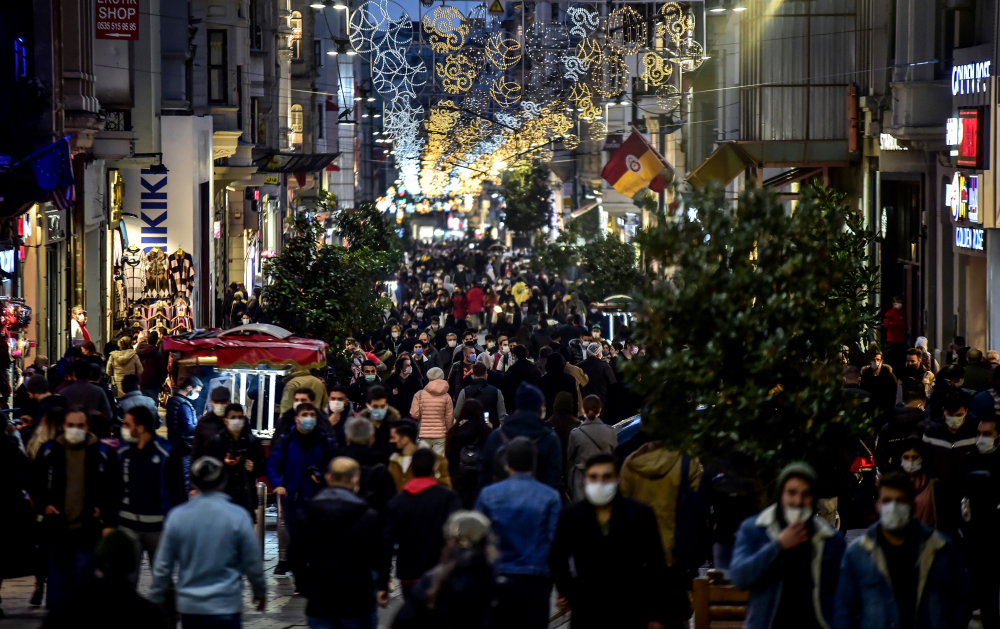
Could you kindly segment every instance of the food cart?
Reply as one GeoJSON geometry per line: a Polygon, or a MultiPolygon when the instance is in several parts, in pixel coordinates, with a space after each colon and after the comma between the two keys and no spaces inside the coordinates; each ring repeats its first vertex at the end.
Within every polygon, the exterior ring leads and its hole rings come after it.
{"type": "Polygon", "coordinates": [[[268,404],[256,403],[251,419],[256,427],[253,432],[259,437],[270,438],[275,430],[275,410],[277,379],[293,371],[304,369],[319,369],[326,364],[327,343],[318,340],[296,337],[283,328],[267,324],[251,324],[227,330],[204,330],[164,338],[164,350],[179,353],[177,382],[204,366],[221,375],[226,375],[232,399],[246,406],[248,390],[256,380],[259,400],[268,399],[268,404]]]}

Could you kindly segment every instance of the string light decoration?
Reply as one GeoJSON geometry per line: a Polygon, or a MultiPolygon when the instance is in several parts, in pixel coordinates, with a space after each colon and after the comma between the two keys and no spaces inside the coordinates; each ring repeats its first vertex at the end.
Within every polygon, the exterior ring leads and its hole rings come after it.
{"type": "Polygon", "coordinates": [[[502,108],[509,108],[515,106],[520,99],[522,88],[518,83],[506,80],[503,76],[496,78],[491,84],[490,89],[490,94],[494,101],[502,108]]]}
{"type": "Polygon", "coordinates": [[[571,26],[568,34],[581,38],[585,38],[598,29],[600,21],[598,12],[593,6],[587,5],[579,5],[568,8],[567,13],[568,22],[571,26]]]}
{"type": "Polygon", "coordinates": [[[416,98],[416,89],[426,84],[427,78],[427,70],[423,60],[416,57],[413,63],[408,62],[405,52],[400,49],[378,49],[374,55],[371,66],[373,84],[378,92],[386,98],[393,99],[405,96],[416,98]]]}
{"type": "Polygon", "coordinates": [[[626,90],[629,73],[628,67],[624,60],[624,56],[621,51],[610,46],[606,46],[602,53],[600,79],[595,87],[598,93],[607,98],[617,97],[626,90]]]}
{"type": "Polygon", "coordinates": [[[607,135],[607,128],[605,124],[601,122],[593,122],[590,126],[590,139],[594,141],[604,141],[607,135]]]}
{"type": "Polygon", "coordinates": [[[660,108],[667,111],[668,113],[674,111],[680,105],[681,99],[681,95],[679,89],[675,86],[671,84],[666,84],[658,87],[655,94],[657,99],[657,103],[660,108]]]}
{"type": "Polygon", "coordinates": [[[568,134],[570,135],[563,136],[562,140],[564,148],[568,150],[574,150],[578,147],[579,143],[579,139],[577,135],[573,134],[568,134]]]}
{"type": "Polygon", "coordinates": [[[684,9],[676,2],[667,2],[661,7],[660,12],[663,21],[656,26],[656,34],[660,37],[669,37],[675,46],[679,45],[682,39],[686,34],[695,28],[695,18],[684,9]]]}
{"type": "Polygon", "coordinates": [[[673,71],[673,67],[667,63],[658,53],[651,51],[643,54],[643,64],[645,69],[640,76],[642,80],[655,87],[660,86],[669,79],[673,71]]]}
{"type": "Polygon", "coordinates": [[[408,48],[412,41],[412,32],[409,15],[402,6],[392,0],[369,0],[358,7],[351,15],[348,26],[348,36],[354,50],[368,60],[375,50],[404,49],[408,48]],[[398,18],[392,18],[392,13],[399,14],[398,18]]]}
{"type": "Polygon", "coordinates": [[[697,70],[703,65],[705,58],[704,51],[702,45],[691,37],[683,39],[678,49],[678,53],[674,60],[681,68],[685,72],[691,72],[697,70]]]}
{"type": "Polygon", "coordinates": [[[485,47],[485,53],[487,59],[491,65],[499,70],[505,70],[515,65],[521,59],[521,44],[517,39],[503,32],[498,32],[492,34],[487,41],[485,47]]]}
{"type": "Polygon", "coordinates": [[[608,17],[606,26],[607,34],[607,45],[612,48],[624,54],[634,54],[642,47],[647,45],[648,38],[646,21],[636,10],[626,5],[613,10],[608,17]]]}
{"type": "Polygon", "coordinates": [[[569,33],[565,25],[557,22],[544,23],[535,21],[528,29],[524,38],[526,52],[531,59],[537,62],[543,62],[550,53],[559,60],[562,56],[565,50],[569,48],[569,33]]]}
{"type": "Polygon", "coordinates": [[[475,63],[466,54],[452,54],[447,56],[444,63],[437,63],[435,67],[437,75],[442,79],[441,84],[444,91],[449,94],[461,94],[471,89],[478,73],[475,63]]]}
{"type": "Polygon", "coordinates": [[[423,16],[423,30],[429,35],[428,41],[433,51],[439,54],[445,54],[449,52],[457,51],[464,46],[469,37],[469,26],[466,22],[464,15],[454,6],[439,6],[434,9],[433,18],[430,14],[423,16]]]}

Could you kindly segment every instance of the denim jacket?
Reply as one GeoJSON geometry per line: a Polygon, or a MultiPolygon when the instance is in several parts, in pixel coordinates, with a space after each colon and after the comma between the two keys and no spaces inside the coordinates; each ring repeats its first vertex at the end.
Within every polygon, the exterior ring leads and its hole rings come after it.
{"type": "Polygon", "coordinates": [[[558,492],[547,485],[536,480],[529,473],[516,473],[506,480],[483,488],[474,508],[491,519],[493,529],[499,540],[500,559],[496,564],[497,574],[549,576],[549,553],[558,523],[561,502],[558,492]]]}
{"type": "MultiPolygon", "coordinates": [[[[781,597],[783,578],[781,569],[782,551],[776,540],[781,532],[781,526],[777,519],[777,504],[772,504],[759,514],[745,520],[737,532],[730,569],[730,578],[737,587],[750,590],[745,629],[770,629],[781,597]]],[[[834,605],[840,563],[845,547],[844,537],[821,518],[813,516],[812,521],[814,532],[810,541],[813,546],[813,558],[811,566],[813,586],[813,605],[819,626],[828,629],[833,625],[834,605]]]]}
{"type": "MultiPolygon", "coordinates": [[[[900,621],[885,556],[879,542],[880,524],[875,522],[868,530],[865,535],[853,541],[844,554],[837,593],[835,629],[899,629],[900,621]]],[[[947,536],[918,522],[921,532],[921,537],[916,568],[918,572],[917,606],[914,629],[966,629],[971,611],[968,604],[969,578],[955,546],[947,536]]]]}

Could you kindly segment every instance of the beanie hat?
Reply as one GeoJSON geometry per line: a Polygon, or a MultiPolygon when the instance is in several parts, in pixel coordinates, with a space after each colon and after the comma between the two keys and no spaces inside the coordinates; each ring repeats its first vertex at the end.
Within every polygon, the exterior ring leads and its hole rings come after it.
{"type": "Polygon", "coordinates": [[[572,413],[573,397],[568,391],[561,391],[556,395],[553,406],[553,412],[560,412],[570,414],[572,413]]]}
{"type": "Polygon", "coordinates": [[[226,402],[231,399],[231,395],[227,387],[219,386],[212,389],[211,393],[210,398],[212,402],[226,402]]]}
{"type": "Polygon", "coordinates": [[[515,397],[515,409],[519,411],[536,412],[542,408],[545,404],[545,398],[543,393],[536,387],[526,382],[522,382],[517,389],[515,397]]]}
{"type": "Polygon", "coordinates": [[[439,380],[444,378],[444,373],[442,369],[438,367],[435,367],[427,371],[427,377],[429,381],[439,380]]]}
{"type": "Polygon", "coordinates": [[[595,342],[591,342],[587,347],[587,351],[590,356],[600,357],[602,352],[602,347],[600,343],[595,342]]]}
{"type": "Polygon", "coordinates": [[[784,467],[779,474],[775,490],[775,502],[780,503],[781,496],[785,485],[790,478],[800,478],[809,483],[812,488],[815,488],[817,481],[817,474],[814,468],[806,462],[799,461],[788,464],[784,467]]]}
{"type": "Polygon", "coordinates": [[[975,421],[994,421],[1000,418],[1000,411],[998,411],[996,402],[989,391],[983,391],[975,395],[968,412],[975,421]]]}

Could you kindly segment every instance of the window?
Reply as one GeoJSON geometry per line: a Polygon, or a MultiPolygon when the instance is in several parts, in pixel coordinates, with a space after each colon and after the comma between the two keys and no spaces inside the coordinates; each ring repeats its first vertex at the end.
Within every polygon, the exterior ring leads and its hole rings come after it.
{"type": "Polygon", "coordinates": [[[243,116],[244,112],[243,107],[243,67],[238,65],[236,68],[237,106],[237,127],[239,130],[243,130],[243,116]]]}
{"type": "Polygon", "coordinates": [[[227,84],[226,41],[227,33],[223,30],[209,30],[208,35],[209,44],[208,57],[209,99],[209,103],[227,103],[227,84]]]}
{"type": "Polygon", "coordinates": [[[297,11],[293,11],[289,19],[289,26],[292,32],[290,46],[292,53],[292,58],[296,60],[301,60],[302,24],[302,18],[301,13],[297,11]]]}
{"type": "Polygon", "coordinates": [[[250,142],[253,144],[262,144],[261,139],[259,122],[260,118],[260,99],[252,96],[250,107],[250,142]]]}
{"type": "Polygon", "coordinates": [[[15,38],[14,43],[14,49],[15,71],[14,76],[15,80],[27,77],[27,57],[26,44],[22,38],[15,38]]]}
{"type": "Polygon", "coordinates": [[[292,137],[291,142],[293,146],[301,147],[304,121],[303,108],[301,104],[294,104],[291,108],[290,126],[292,133],[292,137]]]}
{"type": "Polygon", "coordinates": [[[249,19],[250,27],[248,31],[250,39],[250,46],[251,50],[259,51],[263,50],[263,29],[258,20],[257,5],[256,0],[250,0],[249,7],[249,19]]]}
{"type": "Polygon", "coordinates": [[[323,41],[320,39],[314,39],[313,44],[313,61],[315,67],[323,67],[323,41]]]}
{"type": "Polygon", "coordinates": [[[316,128],[316,135],[317,139],[323,139],[325,136],[325,104],[321,103],[317,105],[316,128]]]}

